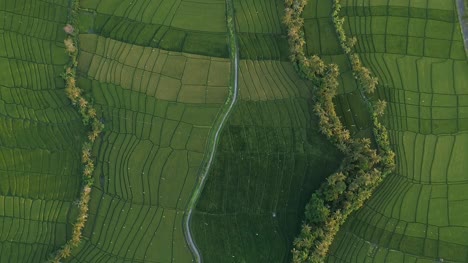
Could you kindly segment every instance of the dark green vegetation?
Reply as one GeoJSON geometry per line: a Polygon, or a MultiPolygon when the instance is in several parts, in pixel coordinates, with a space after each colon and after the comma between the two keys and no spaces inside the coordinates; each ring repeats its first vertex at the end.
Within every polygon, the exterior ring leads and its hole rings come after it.
{"type": "Polygon", "coordinates": [[[350,214],[360,208],[386,176],[394,169],[394,154],[390,147],[386,129],[380,122],[379,118],[385,109],[386,101],[379,101],[375,105],[368,98],[375,90],[378,81],[367,68],[363,67],[358,56],[352,50],[355,40],[347,37],[342,26],[344,20],[339,16],[340,5],[339,1],[334,1],[333,6],[332,19],[333,27],[338,37],[341,49],[344,51],[352,65],[353,74],[358,82],[358,92],[372,118],[372,130],[377,150],[371,147],[371,139],[352,138],[350,133],[343,125],[336,113],[333,100],[337,93],[339,82],[339,67],[335,64],[327,64],[316,55],[310,57],[306,56],[305,47],[304,21],[302,15],[306,1],[296,2],[287,0],[284,21],[288,28],[288,34],[291,53],[291,60],[302,75],[314,82],[314,113],[319,117],[320,131],[330,139],[345,156],[337,172],[329,176],[313,194],[306,206],[305,218],[299,235],[294,241],[293,262],[323,262],[326,258],[329,248],[341,226],[350,214]]]}
{"type": "Polygon", "coordinates": [[[306,50],[305,54],[309,56],[318,55],[323,59],[325,63],[331,63],[336,64],[339,68],[340,74],[338,78],[339,83],[337,93],[334,102],[337,113],[342,119],[343,123],[353,136],[364,137],[371,137],[371,126],[372,122],[365,103],[362,99],[358,87],[358,83],[354,78],[351,65],[346,55],[340,45],[340,41],[338,37],[331,17],[332,13],[332,5],[333,1],[327,1],[309,0],[304,9],[303,15],[304,21],[304,29],[306,44],[306,50]]]}
{"type": "Polygon", "coordinates": [[[75,222],[77,206],[72,203],[78,198],[81,187],[81,146],[85,136],[85,130],[79,115],[70,104],[64,90],[65,84],[61,76],[68,59],[63,42],[65,35],[63,28],[67,20],[67,5],[63,2],[29,1],[0,1],[0,128],[0,150],[1,154],[0,169],[0,262],[41,262],[71,237],[71,222],[75,222]]]}
{"type": "Polygon", "coordinates": [[[466,262],[468,258],[467,222],[464,208],[467,204],[463,192],[467,190],[466,164],[464,160],[468,153],[465,146],[467,142],[466,109],[468,67],[456,14],[454,1],[375,1],[358,6],[352,1],[343,1],[342,15],[346,16],[345,25],[347,33],[358,38],[357,49],[364,63],[381,79],[378,89],[379,97],[388,101],[386,121],[392,143],[397,155],[397,171],[388,177],[366,205],[350,218],[339,233],[330,253],[329,262],[433,262],[438,259],[453,262],[466,262]]]}
{"type": "Polygon", "coordinates": [[[291,260],[289,252],[303,216],[304,207],[312,192],[317,188],[324,177],[336,169],[338,158],[337,150],[319,133],[317,119],[313,116],[310,89],[311,83],[301,80],[290,63],[265,59],[281,57],[264,55],[242,44],[243,31],[258,39],[266,34],[277,34],[281,40],[269,39],[268,46],[280,46],[285,40],[285,27],[279,22],[283,12],[283,2],[277,1],[267,4],[266,1],[234,1],[241,56],[239,81],[240,99],[222,135],[212,172],[209,176],[192,222],[194,235],[205,262],[285,262],[291,260]]]}

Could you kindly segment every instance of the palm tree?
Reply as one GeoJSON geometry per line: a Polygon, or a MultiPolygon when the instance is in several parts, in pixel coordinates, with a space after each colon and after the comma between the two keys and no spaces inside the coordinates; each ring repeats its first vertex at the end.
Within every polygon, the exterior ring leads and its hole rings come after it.
{"type": "Polygon", "coordinates": [[[64,40],[64,42],[66,50],[69,54],[72,54],[76,52],[77,50],[75,46],[72,38],[68,37],[64,40]]]}
{"type": "Polygon", "coordinates": [[[85,163],[89,162],[91,157],[91,154],[89,149],[83,149],[82,152],[82,162],[85,163]]]}
{"type": "Polygon", "coordinates": [[[85,99],[81,97],[79,100],[79,104],[80,108],[86,108],[87,104],[88,106],[88,101],[85,99]]]}
{"type": "Polygon", "coordinates": [[[379,116],[383,116],[386,108],[387,106],[387,102],[385,100],[381,100],[379,99],[376,104],[375,103],[374,110],[375,114],[379,116]]]}

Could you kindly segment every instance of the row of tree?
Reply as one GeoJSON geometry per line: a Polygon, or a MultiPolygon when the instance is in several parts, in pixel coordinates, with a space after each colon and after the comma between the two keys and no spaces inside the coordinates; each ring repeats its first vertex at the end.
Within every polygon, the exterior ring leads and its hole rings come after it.
{"type": "Polygon", "coordinates": [[[79,213],[77,218],[73,226],[72,236],[69,241],[51,256],[50,262],[58,263],[63,259],[68,257],[72,254],[72,249],[77,247],[80,243],[82,238],[82,233],[88,217],[89,204],[93,180],[93,174],[95,166],[91,151],[94,143],[104,129],[104,125],[99,121],[96,110],[85,97],[82,90],[77,86],[76,79],[76,68],[78,64],[77,59],[78,55],[77,40],[78,33],[76,29],[77,21],[77,14],[79,7],[79,0],[73,0],[71,15],[67,25],[63,28],[67,35],[64,41],[65,49],[69,56],[69,65],[65,67],[65,71],[62,76],[67,84],[65,89],[67,96],[80,113],[84,125],[90,128],[87,139],[83,144],[81,156],[82,162],[82,172],[84,184],[78,201],[79,213]]]}
{"type": "MultiPolygon", "coordinates": [[[[378,101],[373,107],[370,101],[370,108],[373,118],[373,128],[378,150],[374,149],[369,138],[353,138],[337,116],[333,99],[336,95],[339,83],[338,78],[340,73],[337,65],[324,63],[318,56],[306,57],[304,49],[305,41],[303,29],[303,20],[301,15],[307,0],[286,0],[286,5],[284,21],[287,27],[292,61],[302,75],[313,81],[314,85],[314,112],[319,118],[321,132],[329,138],[345,156],[338,171],[330,176],[312,196],[306,207],[305,218],[300,234],[294,241],[293,262],[324,262],[330,246],[340,227],[351,213],[360,208],[387,174],[394,168],[394,154],[390,147],[386,129],[380,122],[379,117],[383,115],[386,105],[386,101],[378,101]]],[[[357,57],[353,71],[361,86],[368,95],[376,89],[378,81],[367,68],[362,66],[358,56],[351,51],[356,42],[355,38],[347,39],[342,26],[345,19],[338,16],[340,7],[339,2],[335,0],[334,10],[332,15],[343,50],[351,57],[357,57]]]]}
{"type": "Polygon", "coordinates": [[[384,113],[387,105],[386,101],[380,99],[375,101],[369,99],[369,95],[372,95],[376,89],[379,83],[378,78],[374,76],[370,70],[362,65],[359,55],[354,51],[354,47],[357,42],[356,37],[347,38],[343,27],[344,21],[344,17],[340,17],[341,5],[341,0],[334,0],[333,6],[332,19],[342,48],[346,55],[347,55],[352,67],[353,73],[359,84],[361,96],[366,103],[371,113],[373,124],[373,134],[383,163],[382,172],[386,175],[393,171],[395,164],[395,154],[391,148],[387,130],[381,122],[380,118],[384,113]]]}

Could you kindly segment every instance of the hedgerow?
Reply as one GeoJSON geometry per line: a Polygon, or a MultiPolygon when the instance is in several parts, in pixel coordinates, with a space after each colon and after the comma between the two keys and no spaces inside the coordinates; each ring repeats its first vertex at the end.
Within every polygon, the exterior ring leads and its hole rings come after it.
{"type": "Polygon", "coordinates": [[[69,56],[69,64],[65,67],[65,71],[62,75],[66,84],[65,91],[73,106],[75,106],[80,114],[84,125],[89,126],[89,133],[87,139],[83,144],[81,157],[82,165],[82,172],[84,184],[80,196],[78,203],[79,211],[78,216],[73,226],[71,239],[63,246],[51,257],[50,262],[58,262],[70,256],[73,248],[75,248],[80,244],[82,237],[82,232],[88,217],[89,203],[93,180],[92,176],[94,171],[95,166],[91,152],[94,142],[99,136],[105,127],[98,118],[96,109],[89,102],[85,97],[82,90],[76,85],[76,72],[78,52],[77,37],[78,33],[77,26],[77,14],[79,7],[79,0],[74,0],[71,4],[68,22],[64,29],[67,35],[64,40],[65,50],[69,56]]]}
{"type": "Polygon", "coordinates": [[[386,102],[380,101],[374,105],[364,94],[372,94],[378,85],[378,81],[367,68],[363,67],[357,54],[352,51],[356,42],[355,38],[347,38],[342,26],[344,21],[339,15],[340,8],[339,1],[335,0],[332,17],[341,46],[351,61],[353,72],[360,85],[363,97],[367,103],[372,116],[374,138],[378,149],[372,149],[370,138],[352,138],[349,131],[344,127],[336,113],[333,99],[337,94],[339,70],[336,64],[327,64],[316,55],[309,57],[305,56],[305,40],[303,28],[304,21],[301,15],[307,0],[285,0],[285,16],[283,21],[287,27],[292,62],[301,75],[313,81],[314,85],[314,112],[319,118],[321,132],[336,145],[345,156],[338,171],[330,176],[312,196],[306,207],[305,218],[300,234],[294,241],[293,256],[293,262],[324,262],[330,246],[340,227],[351,213],[360,208],[387,174],[394,169],[394,154],[390,147],[386,128],[380,122],[379,118],[385,110],[386,102]]]}

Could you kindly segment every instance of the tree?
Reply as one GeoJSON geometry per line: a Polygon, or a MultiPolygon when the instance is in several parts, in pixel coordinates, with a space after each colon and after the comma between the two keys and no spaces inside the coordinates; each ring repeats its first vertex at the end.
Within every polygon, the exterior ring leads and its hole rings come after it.
{"type": "Polygon", "coordinates": [[[346,176],[341,172],[332,175],[328,177],[326,182],[326,186],[323,190],[323,194],[325,198],[326,201],[332,202],[338,199],[341,194],[346,190],[346,182],[345,184],[346,176]]]}
{"type": "Polygon", "coordinates": [[[72,38],[69,37],[65,39],[64,42],[66,50],[69,54],[72,54],[76,52],[77,50],[75,46],[72,38]]]}
{"type": "Polygon", "coordinates": [[[386,108],[387,106],[387,102],[384,100],[380,100],[380,99],[375,103],[374,107],[374,111],[377,116],[383,116],[386,108]]]}
{"type": "Polygon", "coordinates": [[[323,200],[315,193],[313,193],[311,198],[309,202],[306,206],[305,217],[306,215],[306,220],[313,224],[321,223],[325,222],[325,221],[330,213],[330,211],[325,205],[323,200]]]}

